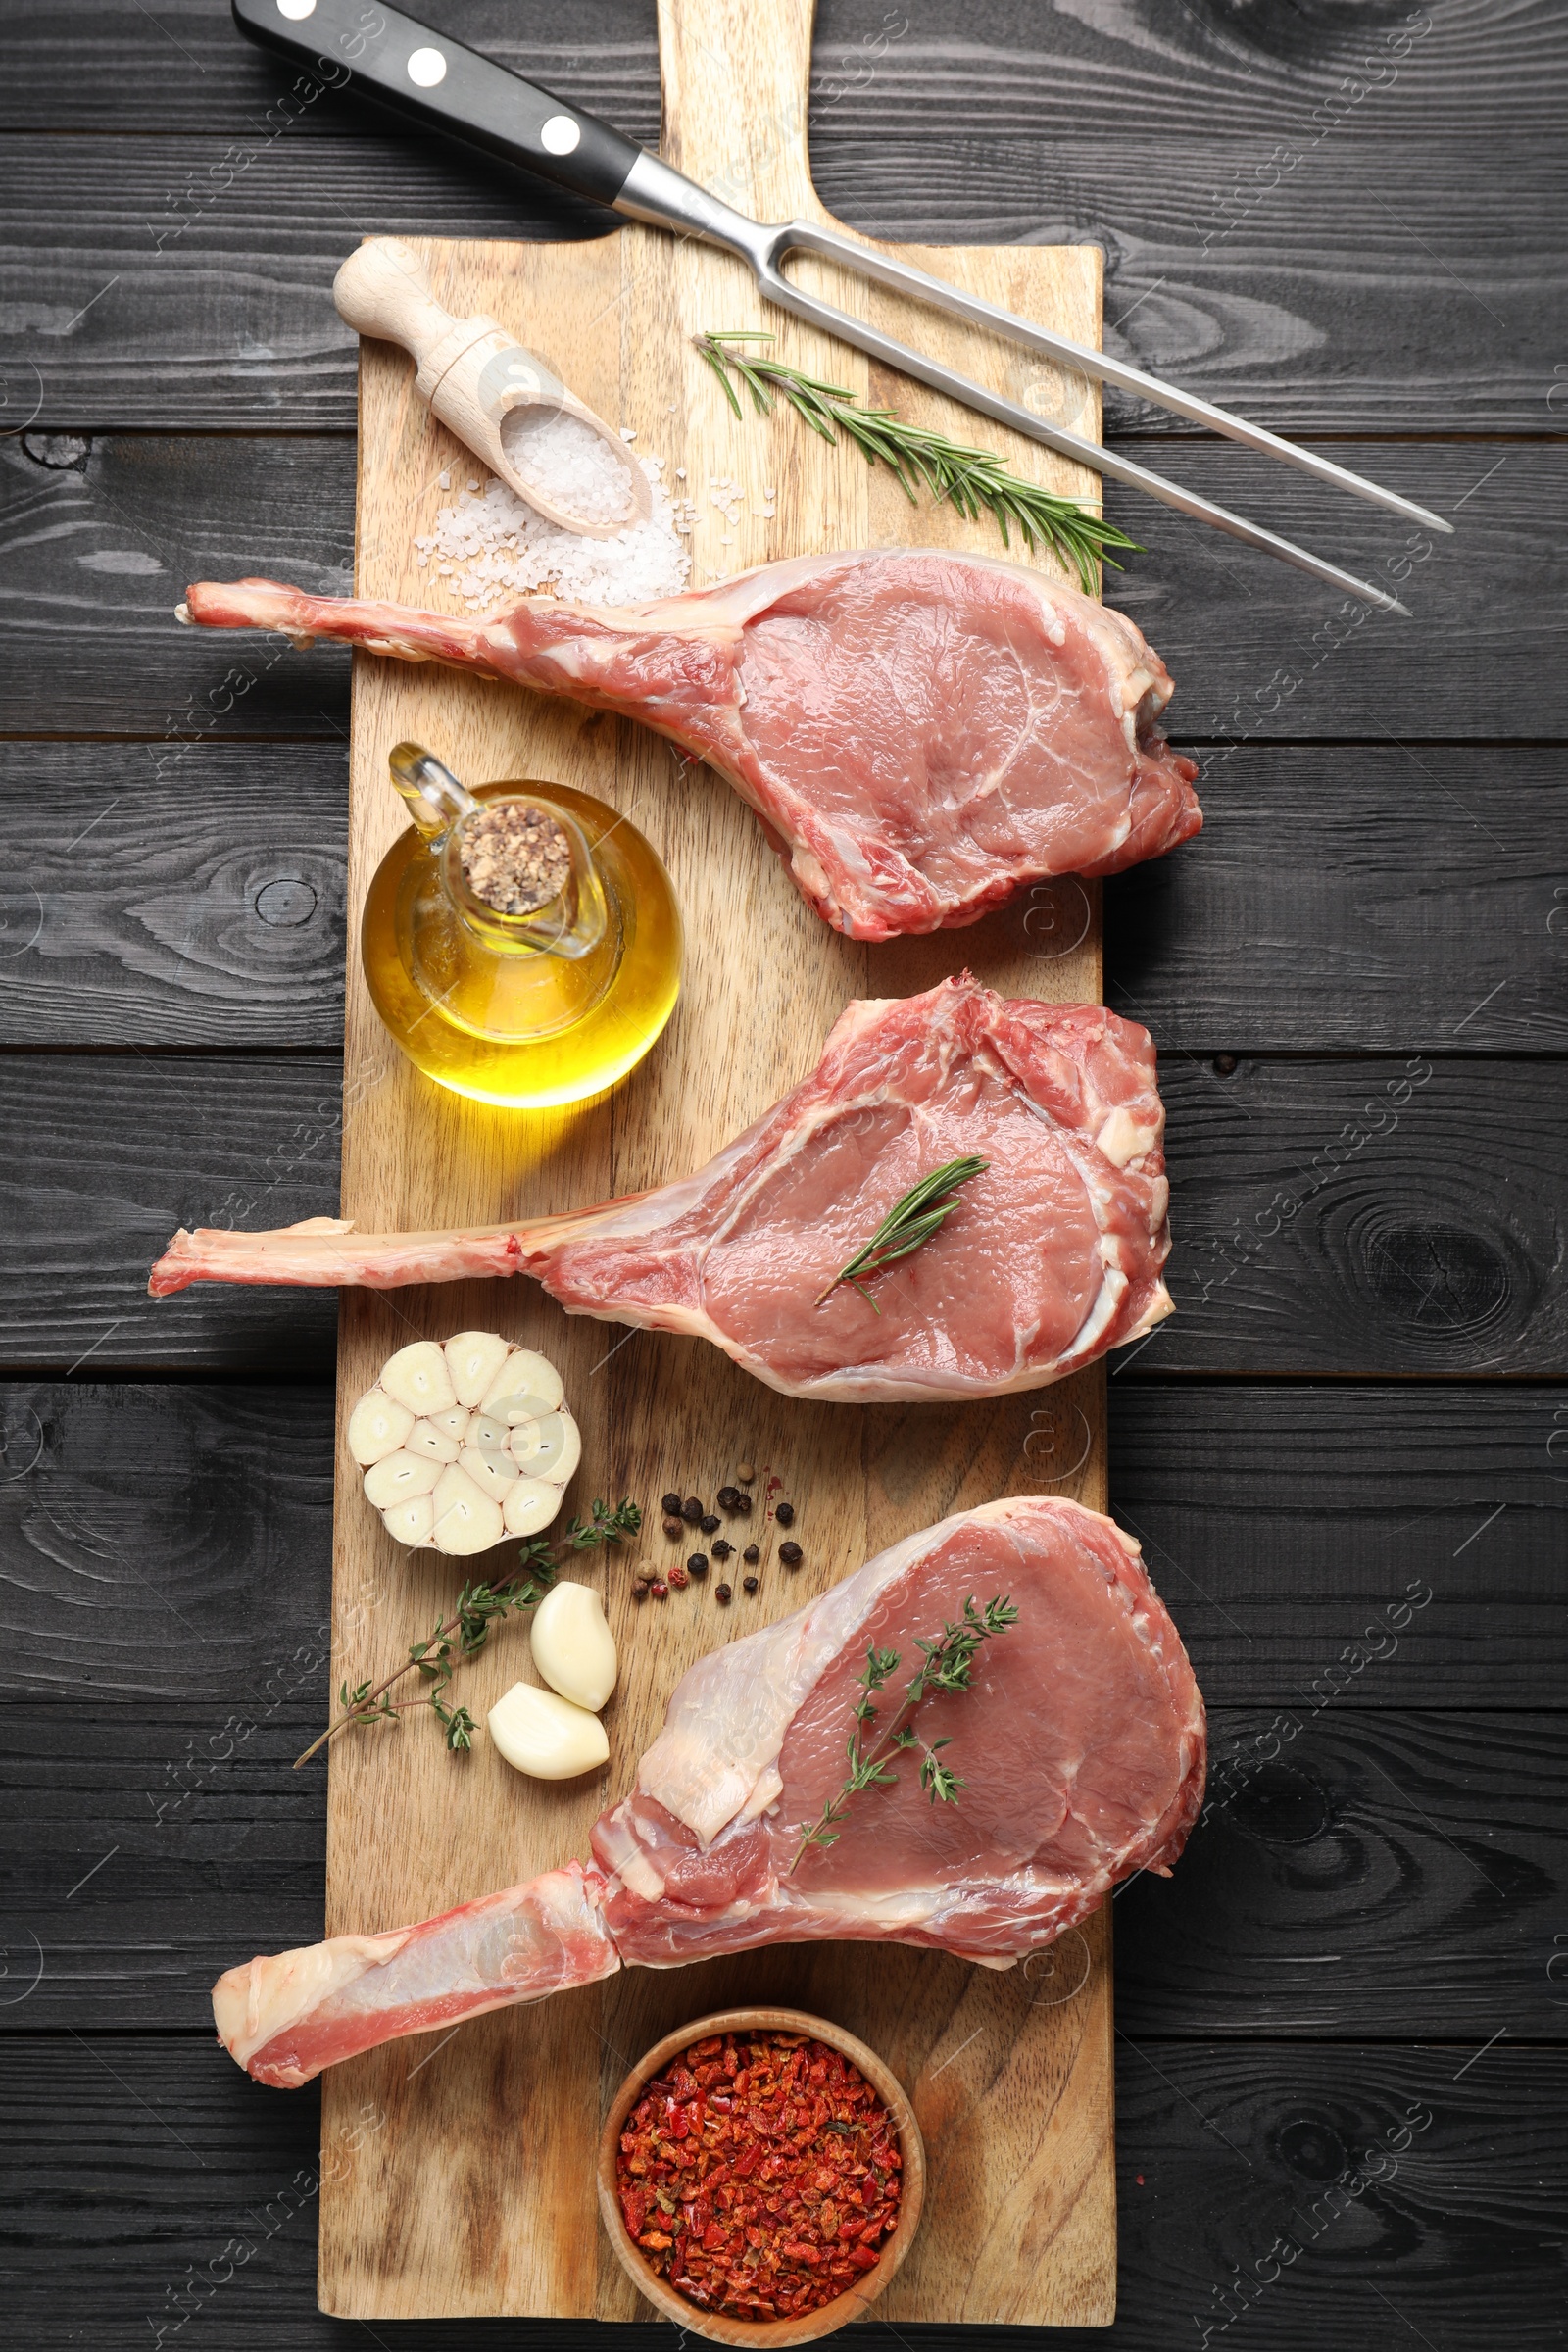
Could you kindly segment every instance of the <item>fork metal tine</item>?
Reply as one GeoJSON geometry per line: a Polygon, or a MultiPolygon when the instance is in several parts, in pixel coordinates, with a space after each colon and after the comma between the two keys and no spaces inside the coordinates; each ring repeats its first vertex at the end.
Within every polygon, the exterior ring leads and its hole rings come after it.
{"type": "Polygon", "coordinates": [[[786,251],[805,251],[842,263],[863,276],[992,330],[1012,341],[1288,464],[1382,507],[1403,518],[1449,535],[1454,529],[1452,522],[1319,455],[1128,365],[965,292],[962,288],[873,251],[834,231],[807,222],[792,222],[774,247],[775,265],[786,251]]]}
{"type": "Polygon", "coordinates": [[[976,411],[1112,479],[1142,491],[1186,515],[1208,524],[1373,606],[1408,616],[1408,610],[1396,597],[1110,450],[1037,416],[1034,413],[887,336],[869,324],[802,290],[779,272],[759,273],[763,292],[792,314],[976,411]]]}

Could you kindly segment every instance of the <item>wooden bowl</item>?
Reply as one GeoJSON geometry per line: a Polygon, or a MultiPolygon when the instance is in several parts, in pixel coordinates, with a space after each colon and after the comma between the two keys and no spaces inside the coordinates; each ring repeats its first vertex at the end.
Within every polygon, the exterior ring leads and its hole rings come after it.
{"type": "Polygon", "coordinates": [[[925,2164],[923,2140],[911,2107],[899,2081],[879,2057],[858,2038],[821,2017],[786,2008],[742,2007],[697,2018],[661,2039],[626,2077],[612,2103],[601,2139],[598,2166],[598,2193],[602,2217],[617,2258],[639,2292],[657,2309],[691,2333],[729,2345],[790,2346],[820,2338],[862,2317],[893,2278],[911,2246],[923,2205],[925,2164]],[[626,2230],[614,2184],[620,2132],[649,2081],[690,2044],[716,2035],[772,2030],[808,2035],[838,2051],[859,2070],[890,2113],[903,2158],[900,2224],[875,2264],[856,2284],[826,2304],[799,2317],[772,2321],[751,2321],[706,2312],[673,2289],[654,2269],[626,2230]]]}

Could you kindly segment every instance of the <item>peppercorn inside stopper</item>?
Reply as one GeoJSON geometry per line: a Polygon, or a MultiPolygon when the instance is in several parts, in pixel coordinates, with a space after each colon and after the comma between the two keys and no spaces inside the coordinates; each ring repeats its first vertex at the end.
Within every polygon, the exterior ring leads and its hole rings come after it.
{"type": "Polygon", "coordinates": [[[500,914],[520,915],[534,911],[562,894],[573,873],[571,846],[565,830],[548,810],[527,802],[505,800],[481,806],[464,824],[459,849],[465,880],[471,893],[500,914]]]}

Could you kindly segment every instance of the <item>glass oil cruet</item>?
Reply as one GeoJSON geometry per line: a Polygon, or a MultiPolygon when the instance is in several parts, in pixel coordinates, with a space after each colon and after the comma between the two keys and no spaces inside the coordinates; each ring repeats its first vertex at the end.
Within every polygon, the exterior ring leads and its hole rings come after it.
{"type": "Polygon", "coordinates": [[[415,819],[382,861],[369,887],[362,924],[362,956],[375,1009],[404,1053],[435,1082],[473,1099],[511,1107],[542,1107],[575,1102],[611,1087],[642,1058],[667,1022],[678,995],[683,938],[669,875],[645,836],[610,806],[564,784],[519,780],[488,783],[471,793],[424,747],[402,742],[389,755],[391,778],[415,819]]]}

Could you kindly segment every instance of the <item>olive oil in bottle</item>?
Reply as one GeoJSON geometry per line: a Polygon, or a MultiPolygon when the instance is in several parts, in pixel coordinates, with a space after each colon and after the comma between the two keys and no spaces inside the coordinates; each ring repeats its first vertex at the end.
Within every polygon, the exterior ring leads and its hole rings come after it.
{"type": "Polygon", "coordinates": [[[392,779],[416,820],[382,860],[367,897],[361,932],[363,964],[375,1007],[402,1051],[433,1080],[465,1096],[507,1107],[565,1104],[606,1090],[635,1066],[660,1035],[678,998],[683,934],[669,876],[649,842],[626,818],[591,796],[560,784],[518,780],[486,784],[471,794],[422,747],[402,743],[390,756],[392,779]]]}

